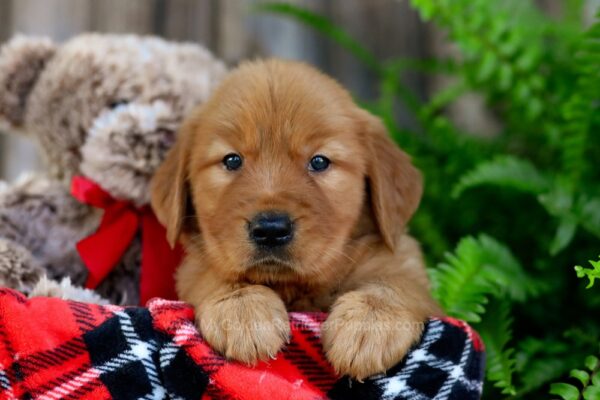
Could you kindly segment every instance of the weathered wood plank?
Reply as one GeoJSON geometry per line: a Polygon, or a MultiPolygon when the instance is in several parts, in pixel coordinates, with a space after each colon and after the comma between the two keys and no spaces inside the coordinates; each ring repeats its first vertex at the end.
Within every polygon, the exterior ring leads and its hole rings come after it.
{"type": "Polygon", "coordinates": [[[9,36],[10,32],[10,22],[11,6],[11,2],[7,0],[0,0],[0,40],[4,41],[9,36]]]}
{"type": "MultiPolygon", "coordinates": [[[[426,27],[421,21],[417,13],[412,9],[407,1],[383,0],[344,0],[329,3],[329,12],[334,22],[346,30],[380,60],[402,57],[417,58],[422,56],[425,50],[426,42],[426,27]]],[[[338,79],[355,94],[362,99],[374,99],[379,93],[375,74],[353,56],[335,44],[330,44],[327,52],[329,72],[338,79]]],[[[404,73],[402,80],[418,97],[424,97],[423,82],[423,77],[417,73],[404,73]]],[[[396,108],[399,122],[407,126],[414,126],[415,122],[404,105],[398,104],[396,108]]]]}
{"type": "MultiPolygon", "coordinates": [[[[253,11],[255,5],[266,1],[262,0],[223,0],[218,3],[220,7],[216,51],[218,55],[231,63],[236,63],[244,59],[266,56],[273,56],[291,59],[301,59],[319,65],[324,58],[322,51],[322,38],[313,31],[289,19],[253,11]]],[[[324,12],[326,2],[315,0],[292,0],[287,3],[303,6],[318,12],[324,12]]]]}
{"type": "Polygon", "coordinates": [[[149,34],[155,32],[155,22],[154,15],[157,4],[157,0],[97,0],[92,2],[90,15],[92,20],[91,27],[94,31],[104,32],[149,34]]]}
{"type": "Polygon", "coordinates": [[[11,31],[37,35],[46,35],[58,40],[63,40],[68,38],[74,34],[89,29],[90,21],[90,12],[89,12],[91,0],[12,0],[12,8],[10,18],[11,31]]]}
{"type": "MultiPolygon", "coordinates": [[[[10,28],[9,24],[10,18],[10,8],[11,4],[10,1],[0,0],[0,42],[4,42],[8,38],[10,34],[10,28]]],[[[8,144],[5,137],[4,133],[0,131],[0,180],[2,180],[4,176],[3,171],[8,167],[5,154],[8,150],[8,144]]]]}
{"type": "Polygon", "coordinates": [[[161,33],[168,39],[184,41],[192,41],[197,42],[211,49],[215,48],[217,36],[218,0],[167,0],[164,5],[164,15],[161,16],[164,20],[164,32],[161,33]]]}

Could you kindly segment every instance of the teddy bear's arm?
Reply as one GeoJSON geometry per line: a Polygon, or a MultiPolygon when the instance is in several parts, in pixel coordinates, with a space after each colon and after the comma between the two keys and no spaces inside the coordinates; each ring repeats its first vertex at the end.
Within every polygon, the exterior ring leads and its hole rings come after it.
{"type": "Polygon", "coordinates": [[[60,281],[49,279],[44,272],[37,261],[29,251],[14,241],[0,238],[0,287],[6,287],[17,290],[26,294],[30,297],[55,297],[66,299],[98,304],[107,304],[110,302],[94,292],[94,291],[73,285],[69,277],[65,277],[60,281]]]}
{"type": "Polygon", "coordinates": [[[42,270],[29,251],[14,241],[0,238],[0,286],[15,289],[28,294],[33,288],[42,275],[42,270]]]}
{"type": "Polygon", "coordinates": [[[16,244],[30,255],[33,262],[52,278],[71,277],[75,284],[82,284],[85,277],[85,270],[76,251],[75,243],[92,232],[97,223],[97,216],[92,209],[79,203],[71,196],[64,184],[41,175],[30,175],[0,189],[0,238],[4,240],[6,246],[12,247],[16,244]]]}

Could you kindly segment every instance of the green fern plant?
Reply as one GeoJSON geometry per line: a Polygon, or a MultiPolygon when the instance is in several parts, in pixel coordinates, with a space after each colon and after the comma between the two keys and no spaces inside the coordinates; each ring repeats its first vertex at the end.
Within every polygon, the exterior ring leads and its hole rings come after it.
{"type": "MultiPolygon", "coordinates": [[[[597,399],[598,367],[588,355],[597,353],[600,336],[600,291],[584,289],[572,273],[571,265],[599,254],[600,246],[600,22],[584,30],[581,21],[584,0],[565,0],[561,18],[549,17],[531,0],[410,0],[423,19],[444,29],[461,54],[457,57],[435,60],[418,60],[402,57],[380,60],[343,29],[324,17],[288,3],[262,3],[257,10],[293,19],[342,46],[374,72],[378,80],[379,98],[372,102],[357,101],[382,118],[394,140],[409,153],[426,178],[425,194],[418,213],[411,222],[411,233],[419,239],[425,251],[434,295],[449,315],[469,321],[480,333],[487,349],[487,383],[484,387],[484,399],[546,398],[552,383],[552,394],[566,398],[597,399]],[[501,134],[486,138],[462,132],[445,113],[446,107],[468,92],[476,92],[485,98],[488,106],[502,124],[501,134]],[[422,101],[401,78],[406,70],[428,75],[444,74],[454,79],[452,84],[422,101]],[[417,127],[400,125],[394,112],[398,103],[418,121],[417,127]],[[571,378],[575,382],[551,383],[571,378]]],[[[589,279],[589,287],[600,274],[600,261],[591,262],[592,268],[576,267],[577,276],[589,279]]]]}
{"type": "Polygon", "coordinates": [[[600,239],[600,198],[597,193],[588,193],[581,188],[585,175],[589,174],[588,168],[589,163],[584,162],[590,144],[588,140],[594,130],[598,128],[599,116],[598,104],[600,81],[598,46],[600,39],[600,23],[596,23],[582,35],[581,40],[573,49],[576,55],[567,75],[576,81],[569,92],[565,88],[560,104],[556,105],[557,109],[562,111],[554,122],[554,126],[548,130],[548,135],[555,135],[555,129],[561,128],[561,134],[554,141],[562,140],[559,151],[563,164],[548,166],[549,171],[542,172],[527,160],[517,159],[512,156],[501,157],[489,162],[480,164],[462,177],[453,192],[457,196],[467,189],[484,184],[491,184],[520,190],[536,195],[540,204],[557,220],[557,229],[554,239],[549,246],[550,254],[555,254],[567,247],[572,240],[579,226],[600,239]]]}
{"type": "Polygon", "coordinates": [[[581,399],[588,400],[596,400],[600,398],[600,360],[595,356],[588,356],[585,361],[585,369],[572,369],[568,377],[575,379],[580,384],[581,388],[569,383],[554,383],[551,385],[550,394],[558,395],[565,400],[577,400],[581,399]]]}
{"type": "Polygon", "coordinates": [[[545,36],[546,21],[528,1],[511,0],[497,3],[484,0],[464,1],[442,0],[413,0],[412,4],[418,9],[425,20],[433,20],[442,27],[448,29],[451,38],[459,47],[463,56],[462,67],[457,70],[471,87],[485,89],[485,94],[496,101],[509,99],[505,106],[511,109],[511,115],[517,114],[521,120],[525,117],[530,122],[550,111],[544,108],[547,104],[543,97],[545,88],[549,84],[547,76],[539,73],[544,56],[542,46],[545,36]]]}
{"type": "Polygon", "coordinates": [[[449,314],[467,321],[474,323],[486,345],[487,355],[487,378],[505,394],[517,394],[512,379],[516,363],[514,356],[514,349],[508,346],[512,336],[512,317],[510,313],[511,301],[522,302],[539,294],[541,287],[533,278],[529,277],[520,264],[514,257],[508,248],[491,237],[481,234],[477,238],[469,237],[461,239],[455,251],[446,255],[446,261],[434,269],[429,269],[434,295],[449,314]],[[484,314],[489,317],[480,318],[484,314]]]}
{"type": "MultiPolygon", "coordinates": [[[[550,390],[550,394],[558,395],[565,400],[576,400],[580,399],[589,400],[595,400],[600,399],[600,360],[595,356],[588,356],[585,360],[585,369],[571,369],[569,377],[576,381],[580,387],[570,383],[558,382],[551,385],[550,390]]],[[[589,260],[592,266],[592,270],[578,266],[575,267],[578,278],[588,277],[589,283],[585,289],[591,288],[594,284],[595,278],[600,278],[600,260],[596,262],[589,260]]]]}

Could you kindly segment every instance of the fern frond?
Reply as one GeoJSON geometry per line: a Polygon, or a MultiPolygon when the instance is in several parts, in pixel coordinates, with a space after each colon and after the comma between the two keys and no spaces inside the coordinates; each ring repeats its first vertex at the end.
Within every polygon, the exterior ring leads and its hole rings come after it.
{"type": "Polygon", "coordinates": [[[577,69],[577,78],[571,97],[565,102],[562,111],[566,124],[562,138],[562,169],[576,187],[584,174],[587,165],[584,161],[588,147],[588,138],[591,133],[593,121],[598,111],[598,101],[600,101],[600,73],[598,51],[600,43],[600,19],[586,32],[578,48],[575,57],[577,69]]]}
{"type": "Polygon", "coordinates": [[[540,194],[546,192],[552,185],[551,179],[541,172],[529,161],[512,156],[504,155],[506,156],[498,156],[490,161],[482,162],[473,169],[462,176],[454,188],[452,194],[454,197],[458,197],[463,192],[468,189],[479,185],[488,184],[511,188],[525,192],[535,194],[540,194]]]}
{"type": "Polygon", "coordinates": [[[515,352],[513,348],[509,348],[508,344],[512,337],[512,320],[509,301],[492,301],[488,307],[488,311],[480,324],[476,327],[481,335],[482,339],[485,344],[487,353],[486,364],[487,380],[493,382],[495,387],[499,388],[503,394],[512,395],[516,395],[516,389],[513,382],[513,374],[516,368],[515,352]]]}
{"type": "Polygon", "coordinates": [[[581,266],[574,266],[578,278],[588,278],[589,282],[586,288],[590,288],[594,285],[595,279],[600,279],[600,256],[598,261],[589,260],[590,265],[591,263],[592,268],[585,268],[581,266]]]}
{"type": "Polygon", "coordinates": [[[446,263],[441,263],[437,268],[430,271],[434,295],[448,314],[472,322],[477,322],[481,320],[480,315],[484,313],[489,296],[501,298],[508,298],[515,301],[522,301],[531,296],[537,295],[541,288],[539,284],[525,273],[523,268],[507,247],[489,236],[482,234],[476,238],[470,237],[463,238],[459,243],[453,254],[446,254],[446,263]]]}

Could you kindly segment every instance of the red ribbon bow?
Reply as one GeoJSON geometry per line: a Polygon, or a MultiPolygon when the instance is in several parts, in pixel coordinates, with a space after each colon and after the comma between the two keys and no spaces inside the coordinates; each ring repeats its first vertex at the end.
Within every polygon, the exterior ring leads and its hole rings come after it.
{"type": "Polygon", "coordinates": [[[95,233],[78,242],[76,246],[81,258],[90,272],[85,286],[92,289],[97,287],[121,259],[141,226],[142,238],[142,253],[140,285],[140,304],[145,304],[151,297],[159,297],[167,299],[176,299],[174,276],[175,269],[180,263],[183,252],[179,245],[172,249],[166,239],[166,230],[160,223],[149,206],[137,207],[129,201],[116,200],[96,183],[84,177],[78,176],[73,178],[71,188],[72,195],[81,202],[105,210],[100,225],[95,233]]]}

